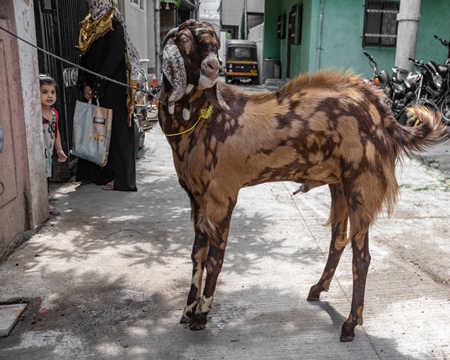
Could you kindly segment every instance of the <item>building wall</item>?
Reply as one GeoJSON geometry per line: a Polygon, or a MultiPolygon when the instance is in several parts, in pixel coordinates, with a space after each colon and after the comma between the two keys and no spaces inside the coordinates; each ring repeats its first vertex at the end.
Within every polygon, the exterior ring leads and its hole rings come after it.
{"type": "Polygon", "coordinates": [[[148,44],[147,39],[148,35],[147,32],[147,1],[141,1],[142,7],[128,0],[126,0],[123,5],[124,8],[123,13],[128,33],[139,54],[141,59],[149,59],[147,47],[148,44]]]}
{"type": "MultiPolygon", "coordinates": [[[[37,54],[35,49],[4,32],[0,32],[0,80],[3,84],[0,99],[0,120],[5,136],[4,148],[0,157],[0,260],[23,240],[25,232],[39,227],[48,216],[48,199],[43,146],[42,127],[42,118],[39,92],[37,54]]],[[[12,2],[8,0],[0,0],[0,22],[3,27],[32,43],[36,43],[35,32],[33,2],[24,0],[19,0],[12,2]]]]}
{"type": "Polygon", "coordinates": [[[417,45],[416,52],[416,58],[426,61],[433,60],[439,63],[444,63],[448,56],[448,51],[438,40],[434,39],[434,35],[436,35],[447,40],[450,40],[450,1],[446,0],[422,0],[421,4],[421,19],[419,23],[418,36],[420,40],[417,45]]]}
{"type": "MultiPolygon", "coordinates": [[[[26,44],[18,40],[18,51],[20,75],[21,95],[17,98],[23,102],[17,105],[23,109],[23,119],[18,113],[19,118],[12,121],[23,121],[24,127],[18,136],[25,136],[26,140],[26,157],[22,157],[25,172],[23,181],[28,200],[30,203],[28,209],[29,225],[32,230],[39,227],[44,220],[48,217],[48,198],[46,174],[44,164],[43,140],[42,129],[42,116],[40,100],[40,92],[38,80],[38,65],[37,50],[26,44]]],[[[34,18],[34,11],[33,2],[26,0],[14,1],[15,24],[24,24],[16,27],[17,35],[32,43],[36,43],[36,34],[34,18]]],[[[21,155],[22,149],[16,149],[21,155]]]]}
{"type": "MultiPolygon", "coordinates": [[[[244,0],[222,0],[221,7],[221,24],[228,26],[240,26],[243,12],[244,8],[244,0]]],[[[264,8],[264,0],[247,0],[247,12],[262,13],[264,8]]]]}
{"type": "MultiPolygon", "coordinates": [[[[301,45],[290,46],[291,56],[290,73],[292,78],[295,74],[307,71],[311,72],[329,68],[346,70],[351,69],[356,73],[366,77],[372,77],[372,70],[362,50],[367,50],[377,61],[380,69],[387,69],[391,74],[391,69],[395,64],[395,48],[379,47],[362,47],[362,37],[364,21],[364,0],[340,0],[339,2],[330,0],[281,0],[276,2],[265,0],[265,12],[264,57],[272,57],[281,59],[282,76],[286,77],[288,47],[287,40],[278,40],[276,36],[276,27],[278,15],[283,13],[288,15],[292,6],[297,3],[303,3],[303,12],[302,41],[301,45]],[[322,26],[320,26],[320,19],[322,13],[322,26]],[[323,12],[320,11],[323,3],[323,12]]],[[[447,59],[447,51],[438,41],[433,38],[434,33],[444,38],[450,39],[450,2],[446,0],[430,0],[421,2],[421,18],[419,24],[416,58],[426,61],[433,60],[442,63],[447,59]]]]}
{"type": "MultiPolygon", "coordinates": [[[[352,67],[358,73],[363,72],[367,75],[371,75],[371,69],[366,57],[363,55],[362,38],[364,19],[364,0],[343,0],[338,4],[328,1],[324,1],[323,22],[321,42],[321,59],[318,68],[322,69],[333,68],[337,70],[342,69],[346,70],[352,67]]],[[[384,48],[379,53],[373,49],[368,48],[367,51],[373,55],[381,64],[388,58],[395,56],[395,48],[384,48]]],[[[313,23],[317,24],[319,19],[312,19],[313,23]]]]}
{"type": "Polygon", "coordinates": [[[258,71],[258,78],[257,82],[259,85],[262,81],[263,77],[262,78],[263,68],[264,63],[263,60],[264,36],[264,24],[259,24],[249,30],[248,39],[256,42],[257,48],[258,71]]]}

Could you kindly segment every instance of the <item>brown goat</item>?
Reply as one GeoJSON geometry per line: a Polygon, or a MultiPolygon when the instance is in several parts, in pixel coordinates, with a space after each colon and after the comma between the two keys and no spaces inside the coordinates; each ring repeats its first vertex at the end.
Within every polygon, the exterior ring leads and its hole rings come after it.
{"type": "Polygon", "coordinates": [[[320,72],[314,75],[306,74],[296,77],[277,92],[248,94],[235,87],[217,81],[219,65],[217,54],[220,43],[211,24],[188,20],[168,35],[164,42],[163,71],[164,75],[161,99],[169,105],[159,105],[159,123],[172,148],[174,162],[180,184],[189,195],[195,231],[195,240],[192,253],[193,269],[192,283],[181,322],[190,324],[191,330],[201,330],[206,325],[218,277],[222,267],[232,214],[240,188],[275,181],[293,181],[301,184],[299,191],[305,192],[314,187],[328,184],[331,194],[331,241],[328,260],[320,280],[311,287],[307,300],[318,301],[321,292],[328,290],[343,250],[351,241],[353,254],[353,293],[350,314],[342,327],[341,341],[353,341],[355,327],[362,324],[362,317],[366,278],[370,261],[368,230],[384,205],[390,213],[399,192],[394,170],[397,159],[413,150],[422,150],[441,137],[444,129],[439,116],[419,107],[409,109],[411,116],[418,118],[422,123],[419,127],[409,128],[399,125],[384,102],[382,93],[372,85],[348,73],[320,72]],[[207,273],[202,295],[202,283],[204,267],[207,273]]]}

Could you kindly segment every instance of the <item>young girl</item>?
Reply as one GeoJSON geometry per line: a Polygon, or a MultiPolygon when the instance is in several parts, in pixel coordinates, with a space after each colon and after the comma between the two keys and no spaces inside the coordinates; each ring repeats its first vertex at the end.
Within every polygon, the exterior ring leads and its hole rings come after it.
{"type": "MultiPolygon", "coordinates": [[[[66,161],[67,157],[62,148],[61,140],[58,128],[59,113],[52,107],[56,101],[56,91],[57,83],[53,78],[46,74],[39,74],[40,90],[40,97],[42,109],[43,132],[44,138],[44,144],[46,167],[48,190],[49,191],[50,180],[52,173],[52,154],[55,147],[58,157],[58,161],[62,162],[66,161]]],[[[60,215],[60,212],[52,206],[49,207],[49,215],[60,215]]]]}

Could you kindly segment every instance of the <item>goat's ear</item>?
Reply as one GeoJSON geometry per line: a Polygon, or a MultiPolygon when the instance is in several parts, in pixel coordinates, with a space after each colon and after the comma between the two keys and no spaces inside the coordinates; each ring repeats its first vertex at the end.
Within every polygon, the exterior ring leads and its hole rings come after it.
{"type": "Polygon", "coordinates": [[[185,95],[185,91],[187,84],[187,79],[185,67],[183,58],[178,48],[173,39],[169,39],[166,43],[164,47],[163,54],[162,69],[165,76],[170,83],[172,87],[172,92],[169,97],[168,102],[169,106],[173,105],[185,95]]]}
{"type": "Polygon", "coordinates": [[[219,86],[216,82],[216,97],[218,102],[222,109],[227,111],[231,109],[230,108],[223,98],[221,94],[219,88],[219,86]]]}

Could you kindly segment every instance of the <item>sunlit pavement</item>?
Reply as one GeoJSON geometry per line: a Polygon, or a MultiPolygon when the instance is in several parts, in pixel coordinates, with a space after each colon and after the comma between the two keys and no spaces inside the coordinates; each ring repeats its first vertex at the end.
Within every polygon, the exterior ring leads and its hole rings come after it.
{"type": "Polygon", "coordinates": [[[450,242],[449,210],[450,206],[450,143],[441,143],[431,151],[397,166],[401,195],[392,218],[382,214],[371,230],[370,250],[372,257],[367,284],[363,326],[358,326],[353,343],[339,343],[340,329],[350,310],[352,281],[350,248],[346,250],[329,291],[317,302],[306,302],[309,289],[319,278],[325,264],[330,234],[329,228],[323,226],[329,215],[329,193],[326,187],[317,188],[306,194],[292,196],[297,187],[294,183],[271,183],[243,189],[234,212],[224,267],[219,278],[214,304],[205,331],[193,332],[179,323],[191,281],[190,255],[193,239],[189,200],[177,181],[170,149],[158,125],[146,133],[145,146],[138,161],[138,193],[102,191],[99,186],[74,183],[52,184],[53,203],[63,214],[50,220],[0,266],[0,301],[20,301],[28,303],[25,312],[8,337],[0,339],[0,359],[349,359],[448,359],[450,355],[450,242]]]}

